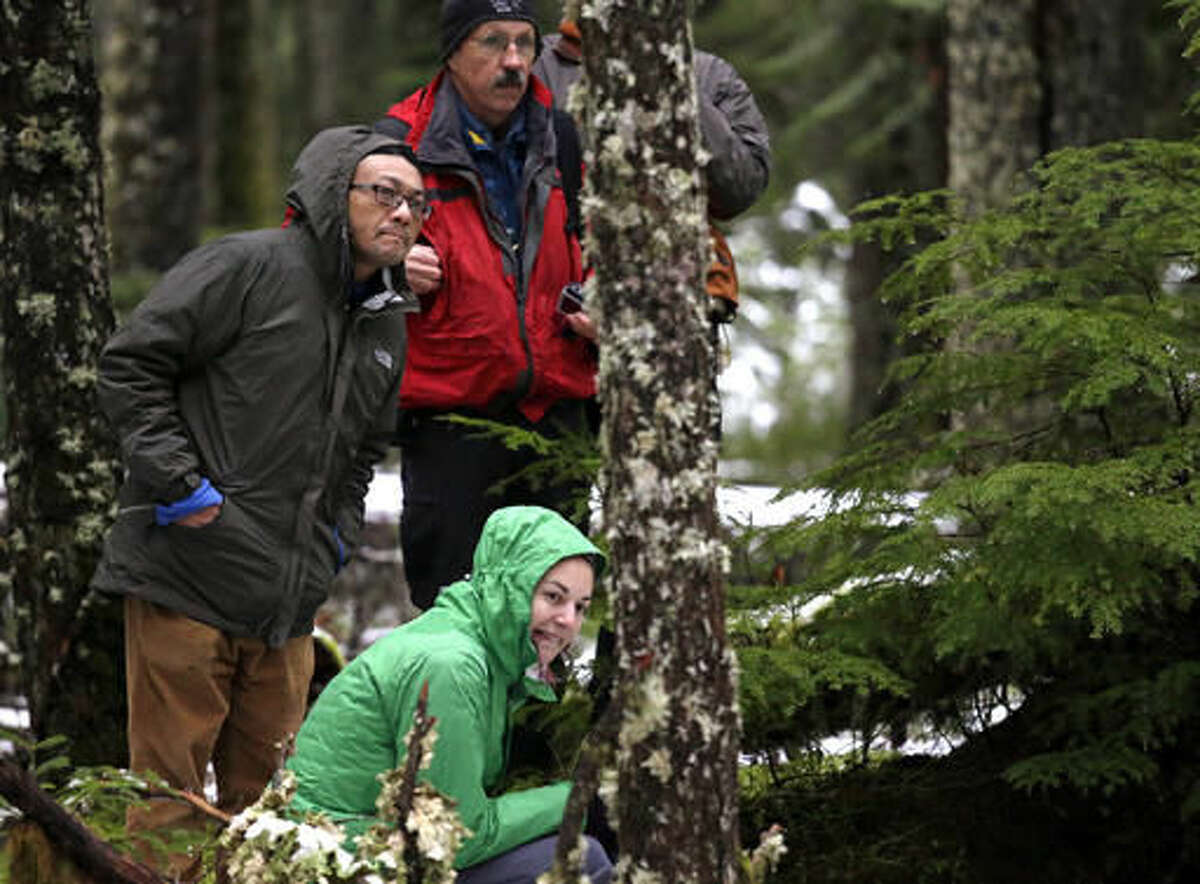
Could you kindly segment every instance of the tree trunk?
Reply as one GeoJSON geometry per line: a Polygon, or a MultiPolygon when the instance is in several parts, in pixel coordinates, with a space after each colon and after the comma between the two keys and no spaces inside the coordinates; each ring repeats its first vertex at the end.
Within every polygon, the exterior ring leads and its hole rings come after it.
{"type": "Polygon", "coordinates": [[[216,4],[214,73],[217,90],[215,100],[216,146],[212,167],[216,199],[214,223],[224,227],[241,228],[279,224],[284,209],[283,184],[280,171],[279,112],[275,102],[279,83],[275,51],[278,38],[267,0],[230,0],[216,4]]]}
{"type": "Polygon", "coordinates": [[[851,330],[849,367],[850,377],[848,428],[853,430],[884,411],[889,403],[891,395],[885,395],[884,384],[888,365],[895,356],[895,319],[879,298],[879,289],[884,277],[885,256],[879,244],[874,242],[859,242],[854,244],[846,268],[842,289],[846,301],[851,330]]]}
{"type": "Polygon", "coordinates": [[[1002,4],[990,0],[948,0],[949,115],[948,144],[949,186],[965,199],[971,210],[982,210],[1004,202],[1017,175],[1031,166],[1042,153],[1039,125],[1043,95],[1033,41],[1035,0],[1011,0],[1002,4]]]}
{"type": "Polygon", "coordinates": [[[1007,196],[1017,175],[1050,151],[1070,145],[1085,145],[1139,133],[1143,112],[1140,96],[1142,61],[1142,8],[1138,0],[1018,0],[1003,4],[983,0],[949,0],[947,12],[949,24],[949,185],[976,210],[995,205],[1007,196]]]}
{"type": "Polygon", "coordinates": [[[1090,145],[1122,137],[1142,134],[1144,113],[1143,0],[1052,0],[1043,4],[1040,28],[1044,71],[1042,79],[1047,100],[1045,148],[1051,150],[1070,145],[1090,145]]]}
{"type": "MultiPolygon", "coordinates": [[[[1090,144],[1136,133],[1143,114],[1136,96],[1141,55],[1140,11],[1135,0],[1015,0],[1004,4],[981,0],[950,0],[948,7],[949,103],[948,182],[972,215],[1006,203],[1020,174],[1049,152],[1068,146],[1090,144]]],[[[1015,434],[1041,424],[1047,415],[1046,402],[1033,399],[1007,419],[1007,429],[1015,434]]],[[[952,417],[958,426],[978,425],[991,419],[980,411],[952,417]]],[[[965,333],[954,336],[947,346],[964,347],[965,333]]]]}
{"type": "MultiPolygon", "coordinates": [[[[305,129],[309,136],[318,129],[338,123],[339,95],[344,86],[345,71],[343,66],[341,32],[344,25],[353,25],[363,20],[356,16],[346,16],[343,3],[336,7],[323,0],[304,0],[298,11],[297,36],[299,47],[296,69],[298,87],[297,96],[302,97],[297,112],[303,115],[305,129]]],[[[366,56],[363,63],[377,63],[373,55],[359,52],[366,56]]],[[[368,16],[364,26],[377,28],[377,23],[368,16]]]]}
{"type": "Polygon", "coordinates": [[[705,196],[699,168],[698,115],[693,74],[690,5],[686,0],[619,0],[586,7],[580,19],[586,47],[585,74],[591,84],[583,117],[589,141],[586,210],[591,265],[596,268],[594,306],[600,329],[600,384],[606,449],[604,523],[612,559],[612,587],[618,646],[618,702],[621,706],[617,756],[617,819],[625,880],[731,883],[738,864],[736,769],[739,735],[732,656],[725,643],[723,550],[715,508],[716,445],[710,434],[712,361],[703,281],[706,262],[705,196]]]}
{"type": "Polygon", "coordinates": [[[3,293],[3,364],[8,421],[5,449],[10,527],[0,543],[0,566],[14,605],[6,610],[5,637],[17,643],[22,689],[29,703],[32,728],[38,738],[61,732],[72,738],[72,757],[78,762],[123,763],[123,676],[119,621],[113,616],[115,606],[87,589],[110,515],[119,468],[113,444],[94,397],[95,368],[100,348],[114,325],[107,285],[98,125],[99,103],[91,51],[89,2],[12,0],[0,22],[0,189],[0,289],[3,293]]]}
{"type": "Polygon", "coordinates": [[[203,38],[202,4],[172,0],[110,0],[111,20],[103,46],[102,78],[105,96],[104,139],[110,174],[106,182],[114,273],[142,270],[163,272],[198,242],[201,226],[200,125],[200,97],[203,38]]]}

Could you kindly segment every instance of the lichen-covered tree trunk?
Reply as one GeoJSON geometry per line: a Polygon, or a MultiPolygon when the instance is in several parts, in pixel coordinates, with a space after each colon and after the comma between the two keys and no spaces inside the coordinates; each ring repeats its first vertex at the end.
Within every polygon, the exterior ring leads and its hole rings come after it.
{"type": "Polygon", "coordinates": [[[103,43],[102,76],[105,97],[104,140],[109,164],[105,190],[113,249],[113,272],[146,271],[163,272],[198,242],[202,223],[201,134],[200,98],[204,19],[202,3],[173,0],[109,0],[111,20],[103,43]]]}
{"type": "Polygon", "coordinates": [[[724,621],[724,557],[715,508],[716,445],[710,434],[712,359],[703,286],[706,228],[688,0],[593,0],[581,9],[587,88],[583,117],[589,140],[585,210],[596,292],[589,300],[599,321],[605,460],[604,524],[612,560],[612,586],[617,635],[619,724],[615,814],[621,842],[620,880],[641,882],[731,882],[738,863],[736,769],[739,734],[732,656],[726,644],[724,621]]]}
{"type": "Polygon", "coordinates": [[[1142,65],[1143,4],[1136,0],[1011,0],[1002,4],[988,0],[949,0],[947,7],[949,72],[949,185],[974,209],[985,209],[1002,202],[1019,174],[1048,152],[1065,146],[1090,144],[1139,133],[1143,114],[1139,92],[1142,65]]]}
{"type": "Polygon", "coordinates": [[[949,185],[977,211],[1002,203],[1018,173],[1030,167],[1041,154],[1040,117],[1043,93],[1032,39],[1036,0],[1009,0],[1000,4],[991,0],[949,0],[947,8],[949,81],[948,171],[949,185]]]}
{"type": "Polygon", "coordinates": [[[5,452],[9,526],[0,543],[0,588],[13,602],[4,606],[3,640],[19,666],[21,688],[28,700],[35,735],[63,733],[73,738],[72,758],[80,762],[124,763],[123,672],[117,607],[87,591],[112,505],[118,468],[114,447],[93,395],[97,354],[114,325],[107,285],[98,125],[99,103],[93,67],[88,0],[9,0],[0,12],[0,239],[4,387],[8,418],[5,452]]]}

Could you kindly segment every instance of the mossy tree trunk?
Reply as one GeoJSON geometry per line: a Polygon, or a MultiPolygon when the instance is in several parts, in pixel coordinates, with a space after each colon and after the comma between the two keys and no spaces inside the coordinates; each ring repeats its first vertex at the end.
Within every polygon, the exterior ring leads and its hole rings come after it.
{"type": "MultiPolygon", "coordinates": [[[[284,183],[280,144],[281,111],[278,100],[281,77],[277,44],[284,38],[279,21],[272,14],[270,0],[223,0],[215,6],[213,74],[216,96],[209,96],[215,121],[213,175],[213,224],[236,228],[278,225],[284,209],[284,183]]],[[[309,95],[298,100],[309,101],[309,95]]]]}
{"type": "Polygon", "coordinates": [[[612,559],[612,586],[618,648],[619,730],[614,814],[621,840],[621,880],[726,883],[734,880],[738,857],[736,767],[739,738],[732,655],[727,646],[724,625],[724,549],[719,537],[715,501],[716,445],[710,433],[712,359],[703,282],[706,259],[706,228],[689,3],[684,0],[612,0],[585,4],[579,18],[584,36],[587,95],[583,118],[588,136],[586,222],[590,233],[588,261],[596,270],[592,309],[599,322],[605,458],[604,524],[612,559]]]}
{"type": "Polygon", "coordinates": [[[102,78],[105,98],[104,139],[110,169],[106,185],[108,219],[112,236],[113,274],[138,271],[163,272],[198,242],[202,224],[201,133],[200,94],[204,27],[203,3],[174,0],[109,0],[111,20],[103,43],[102,78]]]}
{"type": "Polygon", "coordinates": [[[5,447],[9,526],[0,543],[0,579],[13,604],[4,606],[4,641],[20,669],[20,687],[29,702],[33,730],[39,738],[58,732],[72,737],[72,758],[78,762],[124,763],[123,667],[118,607],[88,591],[113,503],[119,466],[109,431],[102,420],[93,394],[98,353],[114,324],[107,284],[99,142],[99,102],[93,63],[88,0],[10,0],[0,14],[0,208],[0,288],[2,298],[4,388],[8,419],[5,447]]]}

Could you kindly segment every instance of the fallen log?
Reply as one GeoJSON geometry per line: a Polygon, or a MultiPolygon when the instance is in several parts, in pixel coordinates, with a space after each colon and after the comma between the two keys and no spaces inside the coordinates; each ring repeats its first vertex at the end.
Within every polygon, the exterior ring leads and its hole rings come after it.
{"type": "Polygon", "coordinates": [[[168,880],[146,866],[117,852],[111,845],[100,839],[80,821],[40,788],[32,774],[8,758],[0,758],[0,794],[29,821],[36,824],[61,857],[65,855],[93,884],[169,884],[168,880]]]}

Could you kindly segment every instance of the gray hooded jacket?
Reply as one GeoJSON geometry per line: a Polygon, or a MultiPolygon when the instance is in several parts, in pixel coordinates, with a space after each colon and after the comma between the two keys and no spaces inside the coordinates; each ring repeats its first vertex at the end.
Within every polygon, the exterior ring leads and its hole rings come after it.
{"type": "Polygon", "coordinates": [[[348,222],[348,187],[361,158],[396,142],[365,127],[346,127],[319,132],[298,156],[287,198],[292,220],[285,227],[234,234],[195,249],[169,271],[103,349],[98,388],[101,406],[118,434],[126,473],[118,514],[92,585],[102,591],[132,595],[164,606],[236,636],[259,637],[274,646],[311,630],[313,618],[345,551],[357,545],[373,463],[382,458],[395,422],[395,405],[405,357],[405,312],[418,308],[414,297],[386,288],[352,309],[347,299],[353,269],[348,222]],[[205,476],[225,497],[219,516],[204,528],[155,524],[155,505],[188,497],[188,477],[205,476]]]}
{"type": "MultiPolygon", "coordinates": [[[[711,158],[705,169],[709,187],[709,212],[714,219],[729,220],[749,208],[761,194],[768,183],[770,168],[770,150],[767,126],[748,86],[729,63],[708,52],[696,50],[694,60],[697,81],[702,141],[711,158]]],[[[550,87],[557,107],[566,108],[569,89],[582,75],[581,59],[572,44],[556,33],[543,39],[543,49],[532,71],[550,87]]]]}

